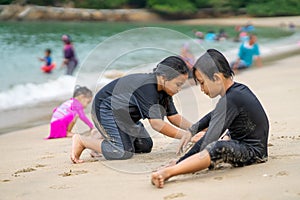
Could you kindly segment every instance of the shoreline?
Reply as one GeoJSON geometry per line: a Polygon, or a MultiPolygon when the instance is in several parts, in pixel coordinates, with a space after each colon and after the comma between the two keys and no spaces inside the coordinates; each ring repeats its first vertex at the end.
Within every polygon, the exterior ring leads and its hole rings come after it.
{"type": "Polygon", "coordinates": [[[57,7],[30,5],[23,6],[15,4],[9,5],[0,5],[0,20],[5,21],[9,20],[16,21],[36,21],[38,20],[45,21],[101,21],[115,22],[116,21],[133,21],[137,22],[150,21],[159,21],[163,20],[159,15],[146,9],[89,9],[79,8],[57,7]]]}
{"type": "MultiPolygon", "coordinates": [[[[17,108],[1,111],[2,116],[7,116],[5,117],[0,118],[0,136],[4,134],[8,134],[8,133],[32,127],[49,124],[52,114],[52,110],[63,102],[63,100],[57,101],[47,101],[39,103],[38,104],[23,108],[17,108]],[[15,123],[10,119],[19,119],[15,123]],[[20,114],[22,116],[26,116],[28,117],[20,118],[20,114]],[[30,113],[30,116],[27,114],[30,113]]],[[[262,57],[263,64],[263,68],[272,68],[272,65],[281,60],[296,56],[296,55],[300,55],[300,46],[297,48],[291,49],[287,51],[279,53],[275,53],[268,56],[262,57]]],[[[253,67],[245,71],[260,70],[256,67],[253,67]]],[[[189,85],[188,81],[184,90],[188,89],[189,85]]],[[[90,109],[90,105],[86,110],[88,114],[91,108],[90,109]]]]}
{"type": "MultiPolygon", "coordinates": [[[[46,102],[42,102],[36,105],[38,108],[32,110],[32,107],[24,108],[19,108],[7,110],[1,112],[2,117],[0,119],[0,135],[10,132],[37,125],[46,124],[50,121],[53,108],[58,105],[64,101],[50,101],[46,102]],[[20,116],[25,116],[29,116],[26,118],[20,118],[20,116]],[[27,113],[31,113],[30,117],[27,113]]],[[[283,47],[279,46],[275,46],[272,51],[262,55],[263,64],[269,67],[271,64],[284,58],[290,57],[296,54],[300,54],[300,45],[294,42],[293,44],[289,44],[283,47]]],[[[214,19],[197,19],[189,20],[167,21],[163,21],[170,23],[197,24],[228,24],[229,22],[236,25],[243,23],[246,23],[249,18],[216,18],[214,19]]],[[[282,21],[283,19],[287,21],[293,21],[296,26],[300,26],[300,16],[295,17],[268,18],[251,18],[251,22],[256,26],[259,24],[264,24],[264,26],[278,26],[277,22],[278,23],[282,21]]],[[[233,52],[226,52],[225,55],[229,61],[235,57],[237,53],[236,51],[233,52]]]]}
{"type": "Polygon", "coordinates": [[[300,27],[300,16],[267,17],[253,17],[245,15],[212,17],[205,13],[204,9],[203,11],[199,10],[200,14],[195,15],[194,19],[188,19],[174,20],[166,18],[148,9],[89,9],[79,8],[57,7],[30,5],[23,6],[16,4],[11,4],[9,5],[0,5],[0,21],[52,21],[96,21],[119,22],[157,22],[178,23],[190,25],[200,25],[211,24],[220,25],[244,25],[250,22],[256,26],[273,27],[278,27],[285,24],[293,23],[296,27],[300,27]]]}
{"type": "Polygon", "coordinates": [[[42,125],[49,124],[51,119],[52,114],[52,110],[61,103],[64,101],[49,101],[47,102],[43,102],[27,107],[20,107],[7,110],[1,111],[1,115],[6,117],[1,117],[0,120],[0,136],[11,132],[28,128],[42,125]]]}
{"type": "MultiPolygon", "coordinates": [[[[1,115],[4,116],[0,118],[0,136],[7,133],[27,128],[34,126],[44,125],[49,123],[52,115],[52,110],[57,106],[61,104],[65,100],[52,100],[50,101],[45,101],[26,107],[19,107],[1,111],[1,115]],[[16,120],[10,120],[14,118],[16,120]]],[[[300,45],[296,43],[294,44],[290,44],[284,47],[275,47],[272,52],[269,52],[261,56],[263,64],[262,68],[266,67],[271,68],[273,64],[283,59],[295,56],[296,55],[300,55],[300,45]]],[[[227,59],[230,61],[236,57],[236,52],[223,52],[227,59]]],[[[247,70],[256,70],[258,69],[253,67],[247,70]]],[[[90,106],[86,109],[90,111],[90,106]]],[[[68,99],[67,97],[59,99],[68,99]]]]}

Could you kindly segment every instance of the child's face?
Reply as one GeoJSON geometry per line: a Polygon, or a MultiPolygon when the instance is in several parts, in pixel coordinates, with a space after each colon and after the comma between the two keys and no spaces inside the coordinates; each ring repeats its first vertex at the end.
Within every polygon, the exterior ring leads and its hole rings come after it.
{"type": "Polygon", "coordinates": [[[48,51],[45,51],[45,55],[47,58],[50,54],[48,51]]]}
{"type": "Polygon", "coordinates": [[[172,96],[179,92],[182,88],[183,85],[188,78],[188,74],[182,74],[177,77],[171,80],[165,81],[164,84],[164,89],[163,89],[168,95],[172,96]]]}
{"type": "Polygon", "coordinates": [[[222,84],[219,83],[221,82],[217,80],[217,81],[210,80],[207,76],[198,70],[196,70],[195,73],[196,78],[199,83],[200,83],[201,91],[203,92],[211,98],[213,98],[221,94],[222,88],[222,84]]]}
{"type": "Polygon", "coordinates": [[[81,95],[80,96],[78,99],[84,108],[85,108],[91,103],[92,99],[92,97],[88,97],[81,95]]]}

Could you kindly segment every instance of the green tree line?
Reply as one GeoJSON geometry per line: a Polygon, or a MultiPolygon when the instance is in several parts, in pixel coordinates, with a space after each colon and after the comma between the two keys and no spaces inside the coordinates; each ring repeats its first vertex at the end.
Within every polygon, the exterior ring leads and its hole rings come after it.
{"type": "Polygon", "coordinates": [[[59,6],[70,5],[77,8],[109,9],[128,8],[145,8],[150,9],[163,15],[176,17],[191,17],[197,13],[200,9],[210,9],[214,13],[222,13],[227,12],[232,14],[236,14],[242,9],[245,14],[262,17],[269,16],[285,16],[300,15],[300,0],[59,0],[0,0],[0,4],[9,4],[13,3],[30,4],[45,6],[59,6]]]}

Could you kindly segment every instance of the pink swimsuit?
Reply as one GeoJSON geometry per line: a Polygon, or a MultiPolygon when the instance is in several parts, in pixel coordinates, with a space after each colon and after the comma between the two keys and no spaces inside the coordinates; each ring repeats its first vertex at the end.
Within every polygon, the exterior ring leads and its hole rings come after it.
{"type": "Polygon", "coordinates": [[[84,122],[92,129],[94,126],[86,116],[84,112],[84,109],[82,105],[77,99],[71,98],[71,99],[65,102],[58,107],[54,109],[50,125],[50,134],[46,139],[66,137],[69,124],[73,121],[73,120],[77,115],[84,122]]]}

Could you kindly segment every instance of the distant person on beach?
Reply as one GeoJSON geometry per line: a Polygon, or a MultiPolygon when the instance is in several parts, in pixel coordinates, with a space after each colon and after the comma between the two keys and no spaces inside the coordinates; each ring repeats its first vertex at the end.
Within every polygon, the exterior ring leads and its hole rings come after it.
{"type": "Polygon", "coordinates": [[[193,30],[193,32],[196,38],[200,39],[204,39],[204,35],[201,31],[193,30]]]}
{"type": "Polygon", "coordinates": [[[216,35],[216,40],[219,41],[223,41],[228,39],[228,36],[224,29],[220,29],[220,30],[217,36],[216,35]]]}
{"type": "Polygon", "coordinates": [[[220,97],[214,110],[206,115],[189,129],[192,134],[196,135],[205,129],[207,130],[201,139],[197,141],[191,149],[182,157],[176,162],[158,170],[152,174],[152,182],[156,187],[160,188],[164,187],[165,181],[174,176],[182,174],[192,173],[209,168],[214,168],[219,162],[228,163],[235,167],[240,167],[267,161],[268,155],[267,147],[269,130],[269,124],[267,116],[261,104],[257,98],[247,86],[233,81],[233,77],[234,73],[231,69],[225,57],[218,51],[214,49],[210,49],[199,58],[194,66],[193,72],[195,80],[199,83],[202,91],[211,98],[220,97]]]}
{"type": "Polygon", "coordinates": [[[205,35],[204,40],[210,42],[215,41],[217,36],[216,35],[214,31],[212,30],[208,31],[205,35]]]}
{"type": "Polygon", "coordinates": [[[90,137],[86,137],[76,134],[73,136],[73,140],[71,156],[72,163],[82,163],[80,156],[83,150],[87,148],[99,153],[102,153],[105,159],[110,160],[122,160],[131,158],[136,153],[147,153],[151,152],[153,144],[151,137],[140,120],[147,119],[154,130],[162,134],[172,138],[181,139],[179,150],[190,141],[191,134],[188,130],[192,124],[178,113],[173,102],[172,96],[179,92],[185,82],[188,78],[188,69],[185,62],[180,58],[176,56],[170,56],[161,61],[153,71],[153,73],[145,74],[140,73],[128,75],[115,80],[103,87],[96,95],[93,102],[92,117],[96,127],[102,135],[102,138],[95,139],[90,137]],[[170,123],[164,121],[165,115],[170,123]]]}
{"type": "Polygon", "coordinates": [[[258,67],[262,66],[262,62],[261,62],[259,46],[257,43],[257,36],[254,34],[250,34],[249,39],[249,41],[247,41],[241,44],[239,49],[238,56],[237,60],[231,63],[231,68],[234,70],[236,70],[248,68],[252,66],[253,62],[254,59],[257,67],[258,65],[258,67]]]}
{"type": "Polygon", "coordinates": [[[241,31],[250,32],[255,31],[255,27],[250,23],[252,22],[248,22],[245,26],[241,27],[241,31]]]}
{"type": "Polygon", "coordinates": [[[289,25],[289,30],[293,32],[296,30],[296,27],[294,23],[290,22],[289,25]]]}
{"type": "Polygon", "coordinates": [[[196,36],[196,41],[200,44],[203,42],[204,38],[204,34],[200,31],[198,31],[194,29],[193,31],[195,38],[196,36]]]}
{"type": "Polygon", "coordinates": [[[62,38],[62,40],[64,44],[63,52],[64,54],[64,59],[62,64],[62,68],[64,66],[68,67],[67,68],[66,74],[68,75],[72,75],[76,67],[77,67],[78,61],[76,57],[74,47],[72,43],[71,38],[69,35],[63,35],[62,38]]]}
{"type": "Polygon", "coordinates": [[[74,91],[73,98],[70,99],[61,104],[60,106],[54,109],[50,125],[50,134],[47,138],[47,139],[58,138],[69,137],[73,136],[72,129],[78,117],[92,130],[94,127],[90,120],[87,117],[84,112],[84,108],[88,106],[88,105],[92,100],[93,95],[91,90],[90,90],[86,87],[76,86],[75,90],[74,91]]]}
{"type": "Polygon", "coordinates": [[[41,68],[42,71],[46,73],[51,73],[51,72],[55,67],[55,63],[52,62],[51,53],[51,49],[46,49],[44,53],[46,55],[42,58],[39,58],[39,60],[45,63],[41,68]]]}
{"type": "Polygon", "coordinates": [[[181,53],[180,54],[181,58],[185,61],[186,64],[189,69],[189,73],[187,74],[189,74],[188,78],[192,78],[193,77],[192,73],[192,69],[195,61],[194,55],[192,53],[189,48],[189,44],[187,43],[185,43],[181,49],[181,53]]]}

